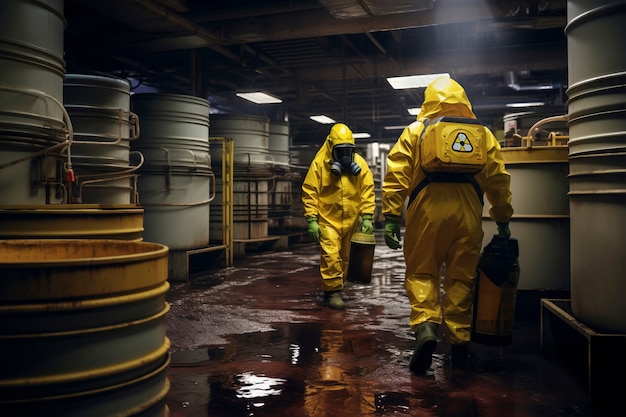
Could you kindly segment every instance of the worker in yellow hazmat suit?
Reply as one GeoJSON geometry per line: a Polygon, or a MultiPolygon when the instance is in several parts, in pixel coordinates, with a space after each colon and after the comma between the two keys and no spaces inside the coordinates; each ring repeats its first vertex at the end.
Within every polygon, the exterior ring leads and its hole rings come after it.
{"type": "Polygon", "coordinates": [[[343,288],[347,271],[352,235],[360,224],[363,233],[373,233],[372,219],[375,208],[375,200],[373,174],[364,158],[355,151],[355,144],[352,132],[345,124],[338,123],[333,125],[324,143],[318,151],[310,165],[302,186],[302,201],[309,234],[321,247],[320,271],[325,304],[334,309],[344,309],[345,305],[340,293],[343,288]]]}
{"type": "MultiPolygon", "coordinates": [[[[436,350],[438,325],[443,323],[445,338],[451,346],[453,367],[464,368],[468,359],[474,291],[474,282],[483,239],[482,220],[482,199],[485,194],[490,204],[489,214],[498,226],[498,234],[510,237],[509,221],[513,213],[509,174],[505,169],[497,140],[491,131],[485,127],[486,160],[484,167],[473,176],[475,182],[443,182],[433,181],[424,186],[407,206],[405,217],[404,255],[406,264],[405,287],[411,306],[410,325],[416,336],[416,345],[409,366],[414,373],[422,373],[428,370],[432,362],[432,353],[436,350]],[[440,286],[441,272],[444,268],[443,287],[444,295],[440,306],[440,286]]],[[[462,86],[449,77],[440,77],[427,86],[421,111],[416,120],[405,129],[389,153],[387,159],[388,168],[384,178],[382,193],[383,213],[385,217],[385,243],[392,249],[401,249],[400,220],[405,200],[427,176],[421,166],[418,141],[426,123],[443,116],[477,119],[462,86]]]]}

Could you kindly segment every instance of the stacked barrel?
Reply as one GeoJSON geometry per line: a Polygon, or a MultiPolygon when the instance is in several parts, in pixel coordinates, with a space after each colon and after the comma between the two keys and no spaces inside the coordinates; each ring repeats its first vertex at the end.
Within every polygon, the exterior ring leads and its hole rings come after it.
{"type": "Polygon", "coordinates": [[[63,14],[63,0],[32,1],[7,0],[0,2],[0,99],[0,204],[44,204],[51,201],[59,201],[64,197],[60,174],[64,151],[68,149],[68,138],[71,134],[71,125],[63,105],[63,79],[65,72],[65,63],[63,59],[63,34],[66,23],[63,14]],[[31,28],[45,28],[45,30],[31,30],[31,28]]]}
{"type": "Polygon", "coordinates": [[[209,102],[205,99],[187,95],[156,93],[141,93],[132,95],[131,104],[133,111],[140,120],[141,132],[137,140],[133,142],[132,149],[140,152],[144,159],[143,166],[139,169],[138,188],[140,202],[145,211],[144,218],[144,239],[166,245],[173,251],[181,251],[208,247],[209,235],[210,202],[215,198],[215,177],[212,171],[209,150],[209,102]]]}
{"type": "Polygon", "coordinates": [[[109,416],[113,415],[163,417],[170,414],[164,399],[170,387],[166,372],[170,359],[165,317],[170,305],[166,302],[168,246],[142,241],[143,211],[134,201],[128,141],[133,138],[137,120],[128,113],[129,83],[110,77],[66,75],[63,57],[63,34],[66,23],[63,14],[63,0],[3,0],[0,4],[0,190],[0,372],[0,415],[109,416]]]}
{"type": "MultiPolygon", "coordinates": [[[[269,233],[269,195],[275,184],[275,177],[271,170],[273,161],[269,153],[270,119],[266,117],[247,115],[211,114],[211,120],[210,133],[212,137],[225,137],[232,138],[234,143],[233,192],[233,238],[237,240],[246,240],[267,238],[269,233]]],[[[222,212],[221,177],[217,177],[218,186],[214,203],[211,206],[211,241],[220,240],[223,232],[222,212]]],[[[221,153],[215,151],[212,155],[213,164],[220,167],[222,163],[221,153]]]]}
{"type": "Polygon", "coordinates": [[[569,198],[571,217],[571,259],[572,265],[571,286],[572,309],[576,318],[595,330],[610,333],[626,333],[626,283],[624,254],[626,222],[626,74],[626,60],[623,53],[626,40],[626,7],[623,2],[579,0],[567,2],[568,22],[565,30],[568,44],[568,72],[569,86],[567,90],[570,135],[569,146],[569,198]]]}
{"type": "MultiPolygon", "coordinates": [[[[130,166],[130,142],[139,136],[139,125],[136,115],[130,112],[130,81],[106,75],[78,74],[67,74],[64,83],[64,103],[73,125],[73,138],[71,146],[72,167],[75,173],[77,182],[72,200],[81,203],[106,204],[125,204],[136,203],[136,166],[130,166]]],[[[140,154],[136,153],[136,165],[141,165],[142,159],[140,154]]]]}
{"type": "Polygon", "coordinates": [[[0,370],[0,415],[41,415],[88,416],[133,415],[166,416],[167,410],[164,399],[169,387],[165,372],[169,362],[169,341],[165,335],[165,316],[170,308],[164,297],[169,287],[167,280],[167,247],[152,243],[115,240],[63,239],[44,240],[0,240],[0,370]]]}

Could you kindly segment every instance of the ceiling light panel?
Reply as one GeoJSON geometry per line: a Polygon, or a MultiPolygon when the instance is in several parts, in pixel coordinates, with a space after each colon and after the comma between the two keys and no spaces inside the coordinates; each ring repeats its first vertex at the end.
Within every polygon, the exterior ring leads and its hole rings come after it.
{"type": "Polygon", "coordinates": [[[257,104],[267,104],[282,103],[281,99],[268,94],[263,92],[249,92],[247,93],[236,93],[237,96],[257,104]]]}
{"type": "Polygon", "coordinates": [[[395,89],[421,88],[425,87],[437,78],[442,76],[447,77],[451,76],[447,73],[440,73],[436,74],[432,74],[416,75],[407,76],[391,77],[387,78],[387,80],[391,86],[395,89]]]}
{"type": "Polygon", "coordinates": [[[335,123],[335,120],[325,115],[314,115],[309,117],[311,118],[310,119],[323,124],[328,124],[335,123]]]}

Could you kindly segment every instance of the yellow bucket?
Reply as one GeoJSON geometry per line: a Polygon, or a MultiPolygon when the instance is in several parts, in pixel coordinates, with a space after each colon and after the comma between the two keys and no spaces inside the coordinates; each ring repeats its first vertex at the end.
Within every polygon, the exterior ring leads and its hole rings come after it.
{"type": "Polygon", "coordinates": [[[357,232],[352,235],[348,270],[347,275],[347,280],[351,282],[360,283],[370,283],[373,264],[374,252],[376,243],[375,236],[372,234],[357,232]]]}

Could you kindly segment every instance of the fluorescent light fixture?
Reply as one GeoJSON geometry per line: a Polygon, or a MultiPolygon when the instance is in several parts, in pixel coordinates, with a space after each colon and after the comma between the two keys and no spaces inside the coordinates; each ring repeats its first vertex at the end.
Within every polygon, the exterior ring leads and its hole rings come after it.
{"type": "Polygon", "coordinates": [[[407,125],[393,125],[391,126],[384,126],[383,130],[398,130],[403,129],[407,127],[407,125]]]}
{"type": "Polygon", "coordinates": [[[506,107],[517,108],[536,107],[545,105],[545,103],[543,102],[520,102],[518,103],[510,103],[506,104],[506,107]]]}
{"type": "Polygon", "coordinates": [[[369,138],[372,136],[368,133],[366,132],[362,132],[360,133],[353,133],[353,138],[356,139],[360,139],[369,138]]]}
{"type": "Polygon", "coordinates": [[[421,107],[417,108],[408,108],[407,110],[409,114],[416,116],[420,113],[421,109],[421,107]]]}
{"type": "Polygon", "coordinates": [[[325,115],[313,115],[315,116],[310,116],[310,119],[323,124],[328,124],[335,123],[335,120],[334,120],[329,117],[325,115]]]}
{"type": "Polygon", "coordinates": [[[440,73],[436,74],[415,75],[411,76],[389,77],[388,76],[387,80],[391,86],[395,89],[399,89],[418,88],[425,87],[431,82],[437,78],[442,76],[447,77],[451,76],[447,73],[440,73]]]}
{"type": "Polygon", "coordinates": [[[280,103],[283,101],[278,98],[263,92],[251,92],[247,93],[236,93],[236,95],[242,98],[257,104],[267,104],[280,103]]]}

